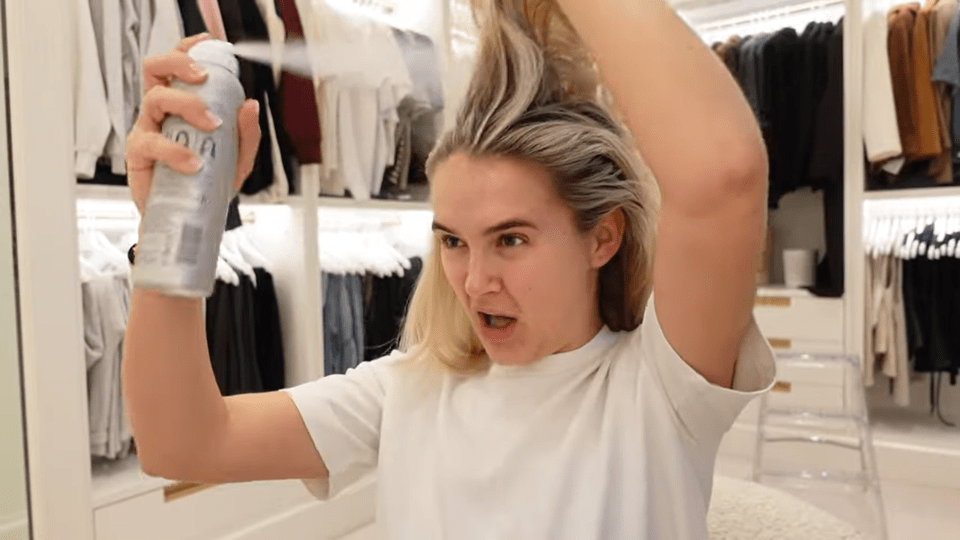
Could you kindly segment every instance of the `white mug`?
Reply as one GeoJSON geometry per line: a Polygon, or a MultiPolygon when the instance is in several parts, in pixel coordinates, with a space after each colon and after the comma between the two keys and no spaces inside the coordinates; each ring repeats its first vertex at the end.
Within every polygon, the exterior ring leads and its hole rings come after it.
{"type": "Polygon", "coordinates": [[[796,288],[812,286],[815,284],[816,251],[807,249],[784,249],[783,256],[784,282],[787,287],[796,288]]]}

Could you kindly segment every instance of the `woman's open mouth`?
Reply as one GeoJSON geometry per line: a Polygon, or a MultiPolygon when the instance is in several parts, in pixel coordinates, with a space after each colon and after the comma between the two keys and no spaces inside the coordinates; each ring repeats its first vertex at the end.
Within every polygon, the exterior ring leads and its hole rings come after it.
{"type": "Polygon", "coordinates": [[[497,330],[506,328],[515,323],[517,319],[512,317],[490,314],[488,313],[478,312],[484,325],[488,328],[497,330]]]}

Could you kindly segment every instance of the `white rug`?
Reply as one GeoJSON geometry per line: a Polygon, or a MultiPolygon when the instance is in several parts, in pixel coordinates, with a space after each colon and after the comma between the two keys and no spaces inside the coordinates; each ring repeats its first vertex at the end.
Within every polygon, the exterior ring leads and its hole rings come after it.
{"type": "Polygon", "coordinates": [[[708,523],[711,540],[861,540],[862,536],[849,524],[790,494],[748,481],[718,476],[714,480],[711,508],[708,514],[708,523]]]}

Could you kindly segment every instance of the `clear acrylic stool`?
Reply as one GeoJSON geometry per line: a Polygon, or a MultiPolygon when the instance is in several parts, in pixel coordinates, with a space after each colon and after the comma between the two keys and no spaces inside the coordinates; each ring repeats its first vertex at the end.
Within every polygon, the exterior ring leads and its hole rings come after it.
{"type": "Polygon", "coordinates": [[[794,494],[851,523],[863,533],[865,539],[888,540],[885,514],[860,366],[855,356],[828,354],[803,354],[790,353],[777,355],[778,381],[773,391],[761,397],[753,469],[753,480],[794,494]]]}

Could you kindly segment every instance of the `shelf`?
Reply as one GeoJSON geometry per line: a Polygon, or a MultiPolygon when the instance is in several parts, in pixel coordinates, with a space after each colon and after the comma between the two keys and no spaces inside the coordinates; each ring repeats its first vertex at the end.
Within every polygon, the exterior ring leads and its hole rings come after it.
{"type": "Polygon", "coordinates": [[[124,202],[132,202],[129,186],[89,184],[77,184],[77,190],[76,194],[78,200],[94,200],[124,202]]]}
{"type": "Polygon", "coordinates": [[[807,298],[815,296],[810,291],[804,288],[787,287],[786,285],[778,284],[771,285],[764,285],[758,286],[757,292],[757,296],[778,296],[801,297],[807,298]]]}
{"type": "Polygon", "coordinates": [[[131,455],[124,459],[113,462],[97,462],[92,465],[92,499],[94,508],[101,508],[142,494],[161,489],[172,482],[165,479],[149,476],[142,472],[138,459],[136,455],[131,455]]]}
{"type": "MultiPolygon", "coordinates": [[[[131,194],[129,188],[125,186],[90,184],[77,184],[76,196],[79,201],[104,201],[114,203],[132,203],[131,194]]],[[[258,207],[288,206],[299,208],[306,206],[306,199],[300,195],[291,195],[278,202],[267,203],[250,200],[248,196],[240,195],[240,205],[245,206],[258,207]]]]}
{"type": "Polygon", "coordinates": [[[282,200],[275,202],[262,202],[250,199],[249,196],[240,195],[240,205],[248,207],[281,207],[286,206],[294,208],[302,208],[306,206],[306,199],[301,195],[290,195],[282,200]]]}
{"type": "Polygon", "coordinates": [[[432,207],[429,202],[419,201],[401,201],[395,200],[373,199],[365,201],[359,201],[354,199],[341,197],[330,197],[320,196],[318,199],[318,204],[320,208],[348,208],[365,209],[388,210],[412,210],[431,211],[432,207]]]}
{"type": "Polygon", "coordinates": [[[960,197],[960,185],[949,185],[945,186],[921,188],[865,191],[863,196],[865,201],[874,200],[903,199],[916,199],[942,197],[948,196],[953,197],[960,197]]]}

